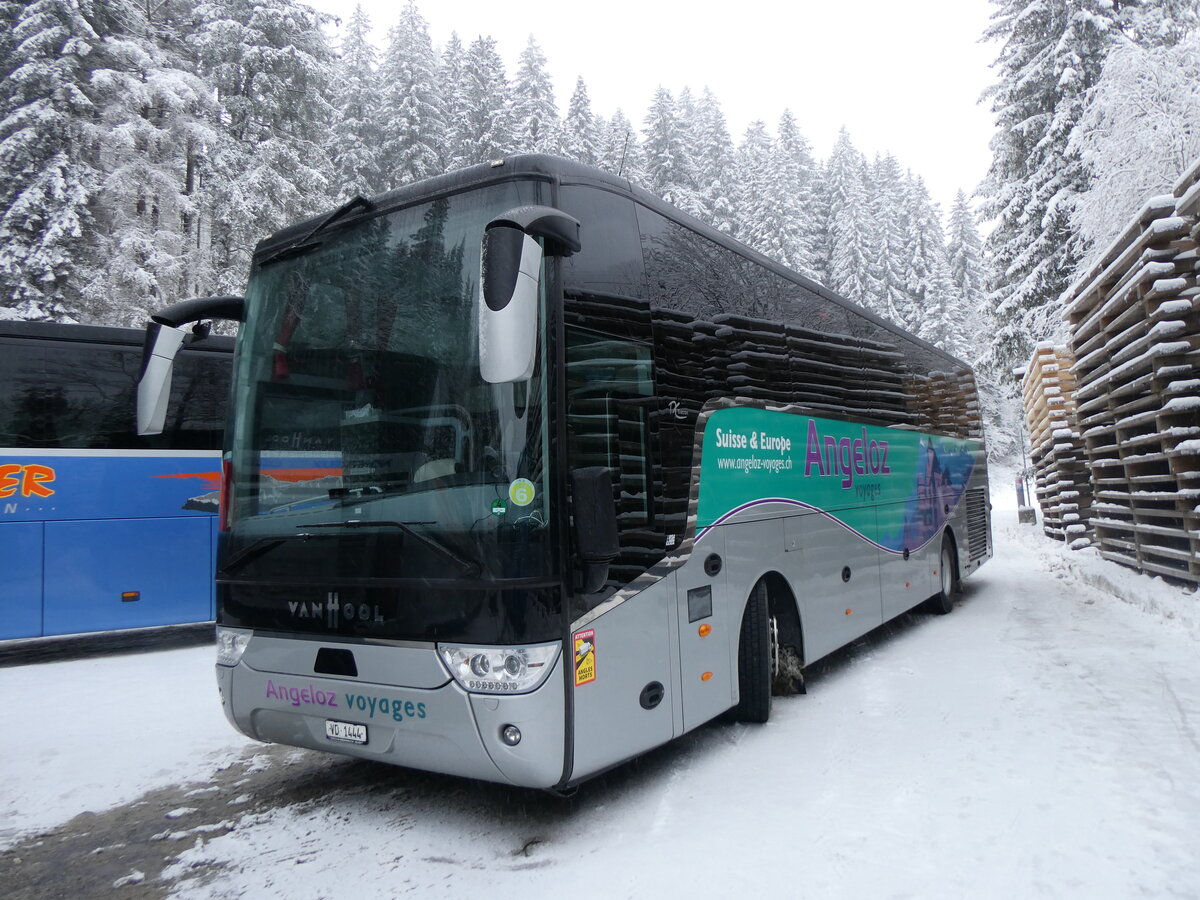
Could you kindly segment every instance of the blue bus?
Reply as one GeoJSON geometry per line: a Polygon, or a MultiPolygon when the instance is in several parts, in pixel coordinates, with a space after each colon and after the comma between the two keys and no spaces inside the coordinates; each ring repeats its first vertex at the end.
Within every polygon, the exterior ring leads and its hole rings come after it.
{"type": "Polygon", "coordinates": [[[172,390],[172,413],[160,436],[138,437],[134,423],[136,385],[141,365],[144,335],[140,330],[63,324],[0,322],[0,572],[0,640],[204,622],[214,619],[213,580],[221,447],[229,387],[233,339],[195,334],[183,350],[172,390]]]}

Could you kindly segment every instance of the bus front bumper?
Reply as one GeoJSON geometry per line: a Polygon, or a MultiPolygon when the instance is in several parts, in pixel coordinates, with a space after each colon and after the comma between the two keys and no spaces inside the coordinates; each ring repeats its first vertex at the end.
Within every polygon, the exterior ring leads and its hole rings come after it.
{"type": "Polygon", "coordinates": [[[564,686],[560,653],[552,672],[539,689],[527,694],[501,696],[470,694],[452,680],[434,688],[412,688],[318,675],[300,675],[256,670],[244,660],[233,666],[216,666],[224,712],[236,729],[256,740],[325,751],[413,768],[532,788],[551,788],[561,781],[564,764],[564,686]],[[365,743],[354,743],[329,737],[328,722],[365,726],[365,743]],[[520,742],[511,746],[502,736],[507,726],[517,726],[520,742]]]}

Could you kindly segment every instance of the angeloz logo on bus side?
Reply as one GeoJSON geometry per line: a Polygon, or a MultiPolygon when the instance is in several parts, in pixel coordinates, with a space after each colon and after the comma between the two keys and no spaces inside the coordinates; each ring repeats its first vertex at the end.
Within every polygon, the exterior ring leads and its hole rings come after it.
{"type": "Polygon", "coordinates": [[[323,619],[328,627],[336,627],[343,622],[350,623],[357,621],[381,624],[385,621],[378,606],[364,603],[356,604],[350,602],[342,603],[338,591],[330,591],[325,602],[297,601],[288,601],[289,612],[293,617],[303,619],[323,619]]]}
{"type": "Polygon", "coordinates": [[[814,465],[821,476],[842,476],[842,488],[852,487],[855,476],[892,474],[888,464],[889,442],[885,440],[868,440],[866,427],[862,427],[862,437],[858,439],[844,437],[840,439],[827,435],[822,439],[815,420],[808,421],[806,453],[804,475],[809,476],[814,465]]]}

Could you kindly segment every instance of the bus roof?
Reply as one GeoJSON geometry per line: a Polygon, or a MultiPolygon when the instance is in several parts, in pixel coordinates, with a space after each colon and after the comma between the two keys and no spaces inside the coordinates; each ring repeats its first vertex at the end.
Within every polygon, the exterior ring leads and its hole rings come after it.
{"type": "MultiPolygon", "coordinates": [[[[145,338],[145,329],[115,326],[31,321],[5,321],[0,321],[0,338],[19,338],[27,340],[36,340],[100,344],[143,345],[145,338]]],[[[192,341],[185,345],[188,350],[207,350],[232,352],[235,340],[229,336],[211,335],[200,341],[192,341]]]]}
{"type": "MultiPolygon", "coordinates": [[[[370,198],[370,209],[341,218],[335,227],[389,213],[412,204],[482,186],[506,181],[530,179],[551,182],[588,185],[623,195],[708,239],[797,284],[820,297],[872,322],[958,366],[973,371],[968,364],[821,284],[775,261],[746,245],[723,234],[651,193],[612,173],[564,158],[542,154],[516,154],[488,163],[479,164],[405,185],[370,198]]],[[[258,243],[254,255],[256,261],[306,235],[328,216],[327,212],[282,229],[258,243]]]]}

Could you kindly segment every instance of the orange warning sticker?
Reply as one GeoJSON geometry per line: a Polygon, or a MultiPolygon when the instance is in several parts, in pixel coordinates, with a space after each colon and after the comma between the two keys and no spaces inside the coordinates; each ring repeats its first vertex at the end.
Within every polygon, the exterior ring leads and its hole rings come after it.
{"type": "Polygon", "coordinates": [[[590,629],[573,634],[575,674],[575,685],[579,686],[594,681],[596,677],[596,654],[594,630],[590,629]]]}

